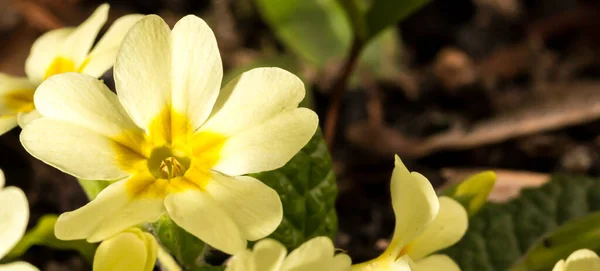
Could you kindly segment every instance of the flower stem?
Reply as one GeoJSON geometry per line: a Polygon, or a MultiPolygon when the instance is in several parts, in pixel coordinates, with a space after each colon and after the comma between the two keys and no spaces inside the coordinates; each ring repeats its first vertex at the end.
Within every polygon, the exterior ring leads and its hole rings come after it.
{"type": "Polygon", "coordinates": [[[353,41],[349,54],[344,63],[341,70],[341,74],[335,82],[330,97],[331,97],[329,107],[326,115],[325,134],[325,139],[330,149],[332,149],[336,132],[337,124],[339,117],[339,113],[341,106],[344,93],[348,85],[349,78],[356,65],[364,44],[360,39],[356,38],[353,41]]]}

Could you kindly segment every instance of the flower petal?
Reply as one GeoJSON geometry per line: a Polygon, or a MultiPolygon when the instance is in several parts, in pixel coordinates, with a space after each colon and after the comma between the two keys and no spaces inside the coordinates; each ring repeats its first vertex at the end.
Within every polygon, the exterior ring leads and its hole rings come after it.
{"type": "Polygon", "coordinates": [[[165,200],[165,206],[170,217],[175,223],[187,231],[211,246],[228,254],[234,254],[245,249],[247,240],[243,238],[239,229],[234,221],[225,210],[223,210],[211,196],[206,193],[196,190],[188,190],[184,192],[169,194],[165,200]]]}
{"type": "Polygon", "coordinates": [[[59,120],[87,128],[99,134],[109,137],[116,137],[130,131],[141,131],[129,117],[119,102],[118,97],[105,86],[102,81],[91,76],[79,73],[63,73],[51,77],[44,81],[38,88],[35,94],[34,99],[37,109],[43,116],[53,119],[59,120]]]}
{"type": "Polygon", "coordinates": [[[415,265],[411,258],[409,256],[405,255],[392,262],[389,266],[389,271],[414,271],[413,269],[415,265]]]}
{"type": "Polygon", "coordinates": [[[90,52],[86,59],[86,63],[81,72],[95,77],[99,77],[101,76],[114,65],[120,46],[125,36],[131,28],[137,22],[144,17],[144,15],[136,14],[129,14],[131,15],[126,15],[117,19],[90,52]]]}
{"type": "Polygon", "coordinates": [[[10,116],[4,116],[0,117],[0,136],[16,127],[17,125],[17,117],[13,115],[8,115],[10,116]]]}
{"type": "Polygon", "coordinates": [[[429,256],[420,260],[416,260],[412,266],[412,271],[430,271],[434,270],[455,271],[459,271],[461,270],[457,264],[449,257],[445,255],[437,254],[439,255],[435,255],[429,256]]]}
{"type": "Polygon", "coordinates": [[[109,8],[109,4],[101,4],[92,14],[92,15],[76,28],[73,31],[67,38],[62,46],[61,55],[72,61],[77,68],[84,62],[99,32],[106,21],[108,16],[109,8]]]}
{"type": "Polygon", "coordinates": [[[255,244],[252,250],[252,254],[254,265],[252,270],[276,271],[280,270],[282,264],[287,253],[286,248],[282,244],[275,240],[271,239],[264,239],[255,244]]]}
{"type": "MultiPolygon", "coordinates": [[[[81,126],[47,118],[40,118],[27,125],[23,130],[20,136],[21,142],[26,150],[35,157],[61,170],[81,179],[94,180],[116,180],[130,175],[118,165],[126,160],[135,158],[131,150],[105,136],[99,134],[81,126]]],[[[127,164],[134,164],[138,161],[127,161],[127,164]]]]}
{"type": "Polygon", "coordinates": [[[68,212],[61,214],[57,221],[55,228],[55,233],[56,237],[62,240],[66,240],[87,239],[88,242],[99,242],[137,224],[156,221],[165,211],[163,207],[163,199],[157,198],[131,198],[125,188],[126,180],[122,180],[110,185],[99,193],[96,198],[84,206],[74,211],[68,212]]]}
{"type": "Polygon", "coordinates": [[[416,172],[409,172],[398,156],[395,156],[395,168],[392,174],[391,183],[391,193],[392,203],[396,219],[396,224],[392,241],[384,253],[396,258],[404,246],[421,234],[431,223],[438,213],[439,207],[439,203],[438,198],[430,182],[422,175],[416,172]]]}
{"type": "Polygon", "coordinates": [[[191,123],[193,131],[197,129],[208,117],[219,93],[223,74],[222,62],[214,34],[208,25],[201,19],[193,15],[188,15],[177,22],[171,34],[172,40],[172,69],[171,73],[172,83],[172,95],[173,109],[186,115],[191,123]]]}
{"type": "Polygon", "coordinates": [[[283,216],[282,205],[279,196],[276,191],[266,185],[255,178],[247,176],[231,177],[223,175],[219,173],[214,173],[206,187],[206,191],[225,212],[233,219],[240,231],[243,238],[253,241],[263,238],[270,234],[278,227],[282,220],[283,216]]]}
{"type": "Polygon", "coordinates": [[[93,263],[93,271],[100,271],[127,270],[138,271],[151,271],[155,264],[158,252],[156,240],[154,236],[137,228],[131,228],[103,241],[98,247],[95,253],[93,263]]]}
{"type": "Polygon", "coordinates": [[[553,268],[552,271],[565,271],[565,261],[566,260],[562,259],[560,260],[559,260],[553,268]]]}
{"type": "Polygon", "coordinates": [[[255,126],[268,120],[280,113],[291,110],[296,108],[305,95],[304,85],[298,77],[282,69],[276,68],[257,68],[243,73],[231,81],[222,89],[216,102],[210,117],[207,121],[200,129],[215,132],[227,136],[233,135],[248,128],[255,126]]]}
{"type": "Polygon", "coordinates": [[[253,267],[255,266],[253,254],[249,249],[246,249],[242,251],[235,254],[232,258],[231,262],[226,266],[225,270],[228,271],[256,271],[253,267]]]}
{"type": "Polygon", "coordinates": [[[424,232],[411,242],[407,246],[406,250],[408,255],[415,261],[435,252],[448,247],[458,242],[464,235],[468,227],[468,216],[464,207],[459,203],[451,198],[443,196],[439,198],[439,212],[431,224],[426,228],[424,232]]]}
{"type": "Polygon", "coordinates": [[[329,265],[330,269],[328,270],[341,271],[350,271],[351,269],[352,262],[350,256],[345,254],[341,253],[336,255],[335,255],[329,265]]]}
{"type": "Polygon", "coordinates": [[[5,183],[5,177],[4,173],[0,168],[0,192],[3,187],[4,189],[5,183]]]}
{"type": "Polygon", "coordinates": [[[320,236],[311,239],[301,245],[289,254],[287,258],[284,260],[281,270],[315,270],[305,268],[310,265],[311,267],[322,266],[323,263],[327,263],[334,255],[334,247],[332,241],[328,237],[320,236]]]}
{"type": "Polygon", "coordinates": [[[22,190],[16,187],[8,187],[1,190],[0,191],[0,259],[6,255],[18,242],[24,234],[26,229],[29,217],[29,208],[27,199],[22,190]]]}
{"type": "Polygon", "coordinates": [[[352,265],[352,271],[411,271],[411,265],[414,264],[408,255],[403,255],[398,258],[395,256],[382,255],[379,257],[366,262],[359,263],[352,265]]]}
{"type": "Polygon", "coordinates": [[[36,87],[26,77],[16,77],[0,73],[0,117],[4,117],[8,115],[15,115],[19,112],[33,108],[33,94],[36,87]]]}
{"type": "Polygon", "coordinates": [[[117,57],[114,69],[114,74],[117,92],[122,105],[138,126],[147,129],[154,118],[158,116],[171,102],[171,82],[170,78],[171,72],[171,57],[170,30],[167,24],[159,17],[155,15],[150,15],[145,17],[133,26],[124,39],[117,57]]]}
{"type": "Polygon", "coordinates": [[[62,28],[47,32],[37,39],[32,45],[30,53],[25,62],[25,72],[32,83],[36,85],[40,84],[44,80],[47,71],[54,59],[60,55],[64,44],[67,39],[73,32],[76,28],[62,28]]]}
{"type": "Polygon", "coordinates": [[[26,262],[18,261],[20,262],[14,262],[7,264],[0,265],[0,271],[38,271],[40,270],[36,267],[26,262]]]}
{"type": "Polygon", "coordinates": [[[10,93],[14,91],[26,90],[30,90],[32,92],[35,90],[36,86],[35,84],[31,83],[29,79],[25,77],[21,77],[9,75],[8,74],[0,73],[0,95],[4,95],[10,93]]]}
{"type": "Polygon", "coordinates": [[[588,249],[579,249],[571,254],[567,259],[563,271],[587,271],[600,270],[600,259],[597,254],[593,251],[588,249]]]}
{"type": "Polygon", "coordinates": [[[22,128],[26,126],[26,125],[30,123],[34,120],[41,118],[43,116],[36,110],[34,110],[30,112],[21,112],[17,114],[17,119],[18,125],[22,128]]]}
{"type": "Polygon", "coordinates": [[[258,125],[238,133],[226,140],[221,150],[219,159],[217,163],[213,168],[228,175],[239,175],[271,170],[278,168],[286,164],[300,149],[306,145],[315,132],[318,124],[318,116],[312,111],[305,108],[298,108],[280,113],[276,116],[258,125]]]}

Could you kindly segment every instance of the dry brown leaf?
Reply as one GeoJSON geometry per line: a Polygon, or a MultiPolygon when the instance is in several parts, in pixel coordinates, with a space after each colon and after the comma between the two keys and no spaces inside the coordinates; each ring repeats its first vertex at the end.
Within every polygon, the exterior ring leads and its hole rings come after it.
{"type": "Polygon", "coordinates": [[[463,149],[468,149],[501,142],[514,138],[592,121],[600,118],[600,82],[594,81],[582,82],[560,83],[546,86],[546,90],[540,93],[534,92],[514,108],[496,117],[476,124],[468,130],[458,127],[451,129],[447,132],[424,139],[410,138],[389,127],[371,124],[366,121],[352,124],[346,132],[347,139],[358,146],[384,156],[398,154],[404,157],[420,157],[439,150],[446,149],[458,150],[463,149]]]}
{"type": "Polygon", "coordinates": [[[493,189],[488,198],[489,201],[499,203],[506,202],[519,196],[521,190],[525,188],[531,188],[538,187],[546,183],[551,179],[549,174],[525,171],[521,171],[497,169],[476,169],[470,168],[466,169],[462,168],[445,168],[440,171],[442,175],[448,182],[439,190],[442,190],[448,186],[459,182],[477,173],[488,170],[493,170],[496,174],[497,179],[493,189]]]}

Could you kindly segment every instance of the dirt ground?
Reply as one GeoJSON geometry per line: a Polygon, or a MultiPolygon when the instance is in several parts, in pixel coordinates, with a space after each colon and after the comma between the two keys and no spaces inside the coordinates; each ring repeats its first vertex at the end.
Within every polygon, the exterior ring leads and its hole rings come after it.
{"type": "MultiPolygon", "coordinates": [[[[393,154],[399,154],[410,169],[424,174],[437,187],[467,171],[475,169],[494,169],[508,172],[525,171],[533,174],[506,175],[517,183],[527,183],[529,178],[558,171],[600,176],[600,49],[597,28],[600,24],[600,6],[595,1],[557,0],[467,0],[447,1],[435,0],[397,26],[401,37],[397,47],[401,56],[393,63],[398,69],[383,78],[368,70],[359,70],[358,83],[350,85],[343,96],[336,133],[331,145],[339,191],[337,208],[339,216],[339,232],[336,239],[337,247],[347,251],[356,262],[366,260],[381,253],[394,228],[394,218],[389,199],[389,180],[393,166],[393,154]]],[[[256,59],[267,51],[287,51],[257,12],[251,0],[220,0],[204,1],[182,0],[133,0],[112,2],[110,20],[127,13],[157,13],[172,25],[184,14],[193,13],[205,18],[217,35],[226,70],[231,70],[256,59]]],[[[100,2],[79,0],[31,0],[15,1],[1,0],[0,5],[0,71],[23,76],[23,64],[32,42],[43,32],[62,26],[79,24],[100,2]]],[[[19,144],[18,137],[20,130],[16,129],[0,138],[0,167],[5,171],[8,184],[24,188],[31,205],[30,227],[43,214],[72,210],[86,203],[86,197],[74,179],[29,156],[19,144]]],[[[45,270],[84,270],[88,269],[76,253],[33,247],[24,258],[45,270]]],[[[313,92],[314,106],[324,124],[327,120],[325,114],[331,101],[330,86],[336,63],[330,69],[302,71],[313,92]]],[[[110,71],[103,77],[110,84],[113,76],[110,71]]]]}

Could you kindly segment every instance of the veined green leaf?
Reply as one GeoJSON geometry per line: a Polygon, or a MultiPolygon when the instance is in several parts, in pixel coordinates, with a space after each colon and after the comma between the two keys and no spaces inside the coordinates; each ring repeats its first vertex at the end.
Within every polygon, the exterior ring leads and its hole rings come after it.
{"type": "Polygon", "coordinates": [[[511,270],[514,271],[527,271],[525,270],[536,271],[549,270],[561,259],[566,259],[573,251],[583,248],[591,249],[597,252],[600,251],[600,212],[595,212],[589,215],[572,220],[563,225],[553,232],[544,236],[537,241],[528,252],[511,270]]]}
{"type": "Polygon", "coordinates": [[[517,262],[543,235],[553,231],[570,220],[582,217],[592,212],[600,211],[600,180],[595,178],[557,174],[552,177],[551,181],[538,188],[521,190],[521,196],[505,204],[488,203],[475,215],[469,218],[469,229],[461,241],[452,247],[441,252],[447,254],[457,262],[463,271],[502,271],[507,270],[517,262]]]}
{"type": "Polygon", "coordinates": [[[282,201],[284,213],[283,221],[274,233],[269,236],[285,245],[290,251],[312,238],[318,236],[326,236],[333,238],[337,230],[337,217],[334,206],[337,190],[331,159],[326,145],[320,131],[317,132],[308,144],[283,167],[276,170],[251,175],[260,180],[278,192],[282,201]]]}
{"type": "Polygon", "coordinates": [[[174,223],[167,215],[163,215],[161,218],[152,224],[155,236],[156,236],[162,246],[175,257],[178,262],[183,268],[185,270],[198,267],[203,264],[203,256],[204,252],[208,247],[203,242],[174,223]]]}

